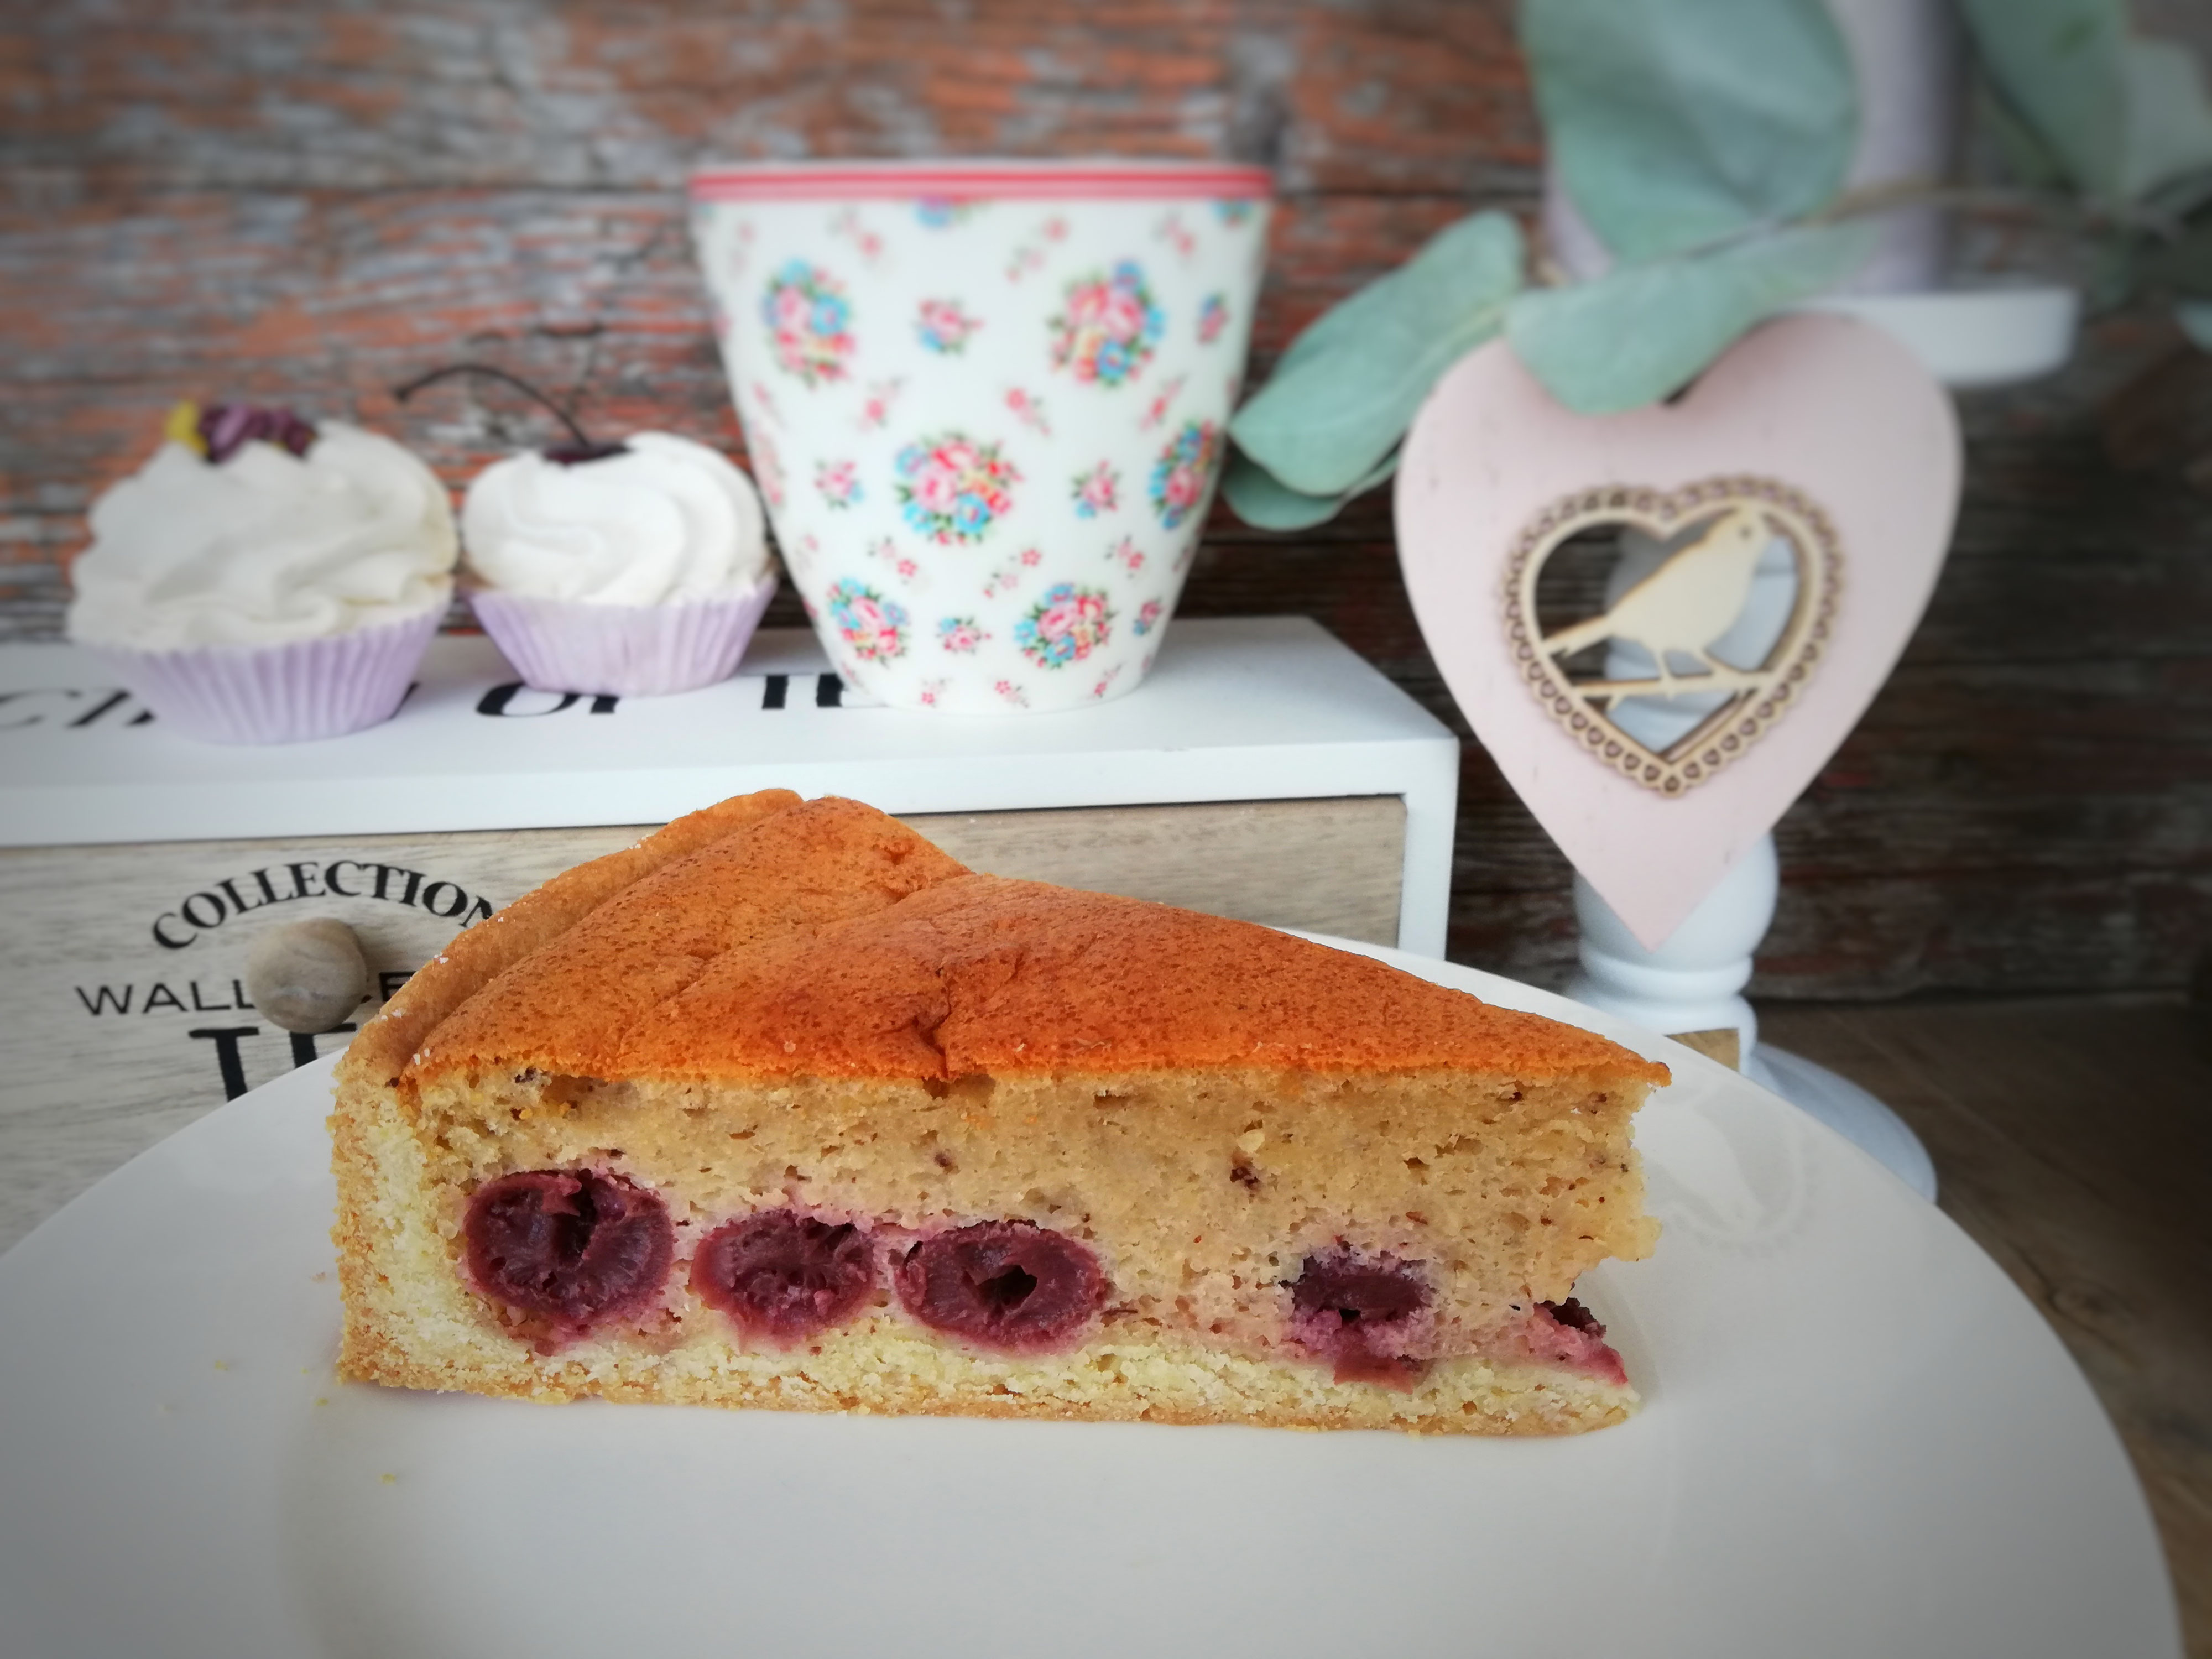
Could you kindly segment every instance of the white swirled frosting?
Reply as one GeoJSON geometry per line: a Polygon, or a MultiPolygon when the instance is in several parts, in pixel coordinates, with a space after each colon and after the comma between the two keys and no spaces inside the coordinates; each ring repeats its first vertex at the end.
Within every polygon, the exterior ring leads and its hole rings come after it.
{"type": "Polygon", "coordinates": [[[473,481],[465,495],[461,521],[468,568],[490,586],[521,595],[612,605],[650,605],[727,596],[757,584],[769,568],[763,512],[750,480],[716,450],[678,435],[647,431],[626,439],[627,452],[566,466],[533,452],[516,454],[493,465],[473,481]]]}
{"type": "Polygon", "coordinates": [[[88,514],[94,541],[75,562],[68,633],[78,641],[144,650],[282,643],[334,635],[421,613],[448,601],[459,545],[446,488],[422,462],[392,441],[341,422],[324,422],[304,458],[266,442],[249,441],[221,463],[210,463],[185,445],[167,442],[139,471],[102,494],[88,514]]]}

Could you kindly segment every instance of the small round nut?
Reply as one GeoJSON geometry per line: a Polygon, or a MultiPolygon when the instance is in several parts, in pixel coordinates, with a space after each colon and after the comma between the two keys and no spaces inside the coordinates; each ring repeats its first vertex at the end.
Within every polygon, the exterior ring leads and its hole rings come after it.
{"type": "Polygon", "coordinates": [[[287,924],[266,933],[252,946],[246,965],[246,986],[257,1011],[283,1030],[304,1033],[326,1032],[343,1022],[367,996],[369,980],[367,963],[352,928],[334,919],[320,918],[287,924]]]}

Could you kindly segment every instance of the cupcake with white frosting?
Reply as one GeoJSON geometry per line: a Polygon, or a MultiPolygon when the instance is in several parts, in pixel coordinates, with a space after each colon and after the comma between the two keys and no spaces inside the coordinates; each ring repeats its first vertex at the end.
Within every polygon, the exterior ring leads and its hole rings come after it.
{"type": "Polygon", "coordinates": [[[491,465],[469,486],[461,518],[470,602],[488,633],[528,684],[545,690],[638,696],[675,693],[716,683],[732,673],[777,586],[761,505],[750,478],[715,449],[679,435],[644,431],[613,446],[586,444],[512,455],[491,465]]]}
{"type": "Polygon", "coordinates": [[[289,411],[242,404],[182,405],[171,415],[165,442],[140,471],[101,495],[89,512],[92,543],[74,563],[67,631],[71,640],[98,655],[161,719],[189,735],[217,742],[285,742],[336,736],[382,721],[395,711],[451,598],[459,543],[446,488],[422,462],[392,441],[337,421],[311,425],[289,411]]]}

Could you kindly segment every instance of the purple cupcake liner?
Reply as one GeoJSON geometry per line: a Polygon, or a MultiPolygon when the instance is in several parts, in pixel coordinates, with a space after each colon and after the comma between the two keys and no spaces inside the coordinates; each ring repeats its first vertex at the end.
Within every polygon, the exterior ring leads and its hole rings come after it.
{"type": "Polygon", "coordinates": [[[717,683],[732,674],[779,585],[774,573],[732,598],[701,599],[652,606],[617,605],[520,595],[488,587],[473,589],[468,597],[478,620],[518,673],[533,688],[556,693],[646,696],[680,693],[717,683]]]}
{"type": "Polygon", "coordinates": [[[325,637],[268,645],[214,646],[149,652],[100,643],[80,647],[101,662],[164,723],[191,738],[220,744],[282,744],[337,737],[380,723],[395,714],[447,608],[442,602],[416,616],[325,637]]]}

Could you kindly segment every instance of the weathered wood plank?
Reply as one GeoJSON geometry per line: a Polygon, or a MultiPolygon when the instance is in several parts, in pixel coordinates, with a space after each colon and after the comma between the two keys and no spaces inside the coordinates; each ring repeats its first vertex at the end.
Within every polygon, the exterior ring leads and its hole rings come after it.
{"type": "MultiPolygon", "coordinates": [[[[90,495],[135,464],[168,401],[213,391],[297,402],[395,430],[455,482],[542,429],[514,404],[448,388],[397,412],[386,389],[418,369],[464,355],[489,356],[545,385],[608,430],[659,424],[738,448],[673,186],[701,155],[957,152],[1237,154],[1273,161],[1287,191],[1258,322],[1258,373],[1299,325],[1476,201],[1531,206],[1536,137],[1502,0],[1316,4],[1276,0],[1159,0],[1128,8],[867,0],[830,14],[758,3],[707,16],[674,0],[554,3],[510,13],[440,0],[397,9],[173,0],[134,9],[131,28],[82,3],[0,19],[0,155],[12,162],[0,239],[0,632],[52,634],[90,495]]],[[[2140,472],[2115,466],[2100,410],[2177,338],[2148,313],[2100,322],[2069,372],[2034,386],[1964,400],[1972,459],[1955,549],[1929,615],[1887,691],[1783,828],[1786,890],[1759,988],[1799,996],[2176,983],[2212,932],[2205,886],[2212,846],[2212,504],[2179,483],[2175,457],[2122,443],[2140,472]]],[[[1464,732],[1411,618],[1380,496],[1316,533],[1259,536],[1217,511],[1184,602],[1190,614],[1313,613],[1464,732]]],[[[1565,864],[1478,752],[1464,769],[1454,954],[1527,977],[1562,972],[1571,940],[1565,864]]],[[[2075,257],[2033,226],[1990,222],[1960,239],[1969,263],[2075,257]]],[[[2154,5],[2147,26],[2212,42],[2212,12],[2154,5]]],[[[2184,403],[2160,412],[2185,424],[2204,377],[2172,376],[2184,403]]]]}
{"type": "Polygon", "coordinates": [[[92,5],[15,9],[0,27],[0,109],[10,110],[9,157],[19,200],[214,187],[376,190],[425,185],[665,187],[704,157],[954,153],[1236,155],[1278,163],[1290,188],[1454,192],[1530,167],[1535,138],[1505,0],[1318,6],[1279,0],[1166,0],[1103,7],[1073,0],[991,0],[956,9],[923,0],[871,0],[830,8],[756,3],[702,10],[678,0],[554,4],[496,9],[448,0],[393,7],[280,7],[224,0],[134,5],[128,29],[92,5]]]}
{"type": "Polygon", "coordinates": [[[2051,1324],[2090,1379],[2135,1462],[2166,1546],[2191,1656],[2212,1656],[2212,1213],[2203,1202],[2203,1175],[2212,1164],[2212,1062],[2191,1054],[2179,998],[2050,1001],[1885,1010],[1762,1009],[1762,1037],[1841,1070],[1888,1101],[1924,1139],[1938,1169],[1942,1207],[2001,1264],[2051,1324]]]}

